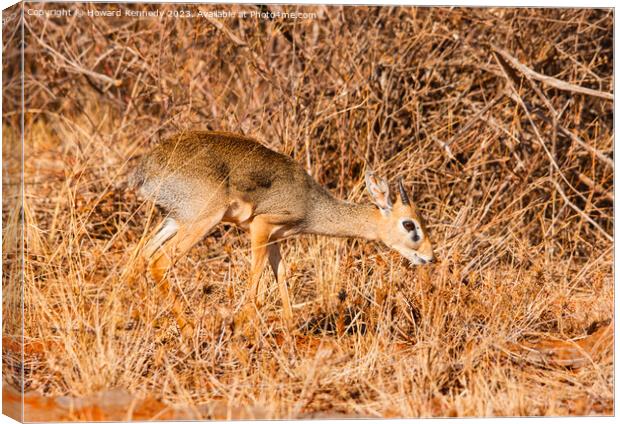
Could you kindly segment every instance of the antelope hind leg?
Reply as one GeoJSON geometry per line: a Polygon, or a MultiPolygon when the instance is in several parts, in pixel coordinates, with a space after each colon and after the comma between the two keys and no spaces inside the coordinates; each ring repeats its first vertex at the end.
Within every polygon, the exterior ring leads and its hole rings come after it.
{"type": "MultiPolygon", "coordinates": [[[[155,281],[160,292],[165,297],[172,296],[172,311],[183,337],[188,339],[194,334],[195,326],[186,316],[184,304],[181,299],[173,290],[167,277],[167,273],[174,263],[189,252],[192,247],[197,243],[221,220],[224,212],[208,216],[197,221],[178,225],[175,232],[170,236],[171,230],[166,224],[160,232],[156,234],[145,250],[145,256],[150,252],[149,247],[159,244],[154,250],[149,265],[149,272],[155,281]],[[163,237],[168,234],[168,238],[163,237]]],[[[177,223],[172,221],[169,225],[173,227],[177,223]]]]}
{"type": "Polygon", "coordinates": [[[292,310],[286,279],[286,265],[284,260],[281,255],[279,243],[273,243],[268,246],[269,260],[270,264],[275,275],[279,290],[282,303],[283,313],[283,320],[286,326],[289,331],[294,328],[294,322],[292,310]]]}

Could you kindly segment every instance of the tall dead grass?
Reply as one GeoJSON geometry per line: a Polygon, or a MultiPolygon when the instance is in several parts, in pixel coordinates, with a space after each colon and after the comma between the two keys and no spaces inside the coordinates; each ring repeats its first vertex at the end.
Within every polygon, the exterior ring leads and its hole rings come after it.
{"type": "MultiPolygon", "coordinates": [[[[314,20],[77,18],[27,17],[25,24],[25,188],[24,365],[20,368],[19,294],[5,244],[18,221],[14,197],[6,196],[3,211],[4,234],[3,365],[5,384],[19,386],[23,369],[25,391],[47,397],[83,398],[116,389],[174,406],[187,405],[198,418],[255,417],[379,416],[383,417],[613,414],[612,352],[608,342],[594,350],[577,343],[580,361],[554,362],[554,354],[531,356],[536,340],[565,341],[596,332],[595,324],[613,317],[613,102],[606,98],[613,88],[613,11],[600,9],[535,9],[373,7],[191,6],[188,10],[300,10],[317,13],[314,20]],[[285,242],[299,330],[291,340],[281,333],[278,295],[272,286],[256,334],[239,335],[234,326],[246,285],[250,242],[237,227],[220,226],[172,270],[172,277],[199,327],[188,351],[181,343],[168,306],[145,276],[133,274],[140,242],[163,215],[126,188],[126,179],[139,155],[170,132],[200,127],[250,134],[275,150],[291,155],[337,196],[367,202],[361,175],[366,162],[390,180],[403,175],[428,223],[440,263],[414,270],[384,247],[362,241],[305,236],[285,242]],[[568,83],[560,87],[530,71],[568,83]],[[204,405],[220,404],[219,415],[204,405]]],[[[4,146],[19,146],[13,103],[4,102],[4,146]]],[[[114,8],[119,5],[67,4],[77,9],[114,8]]],[[[18,70],[15,63],[4,62],[5,81],[18,70]]],[[[3,93],[8,99],[18,88],[6,84],[3,93]]],[[[158,5],[164,11],[182,7],[158,5]]],[[[141,10],[156,6],[130,5],[141,10]]]]}

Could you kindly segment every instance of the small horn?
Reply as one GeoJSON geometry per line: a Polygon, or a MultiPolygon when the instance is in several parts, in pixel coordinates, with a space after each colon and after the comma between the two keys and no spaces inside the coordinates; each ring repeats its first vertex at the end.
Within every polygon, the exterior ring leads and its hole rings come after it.
{"type": "Polygon", "coordinates": [[[401,200],[403,204],[409,206],[410,204],[409,198],[404,187],[403,183],[403,179],[401,176],[398,180],[398,184],[401,200]]]}

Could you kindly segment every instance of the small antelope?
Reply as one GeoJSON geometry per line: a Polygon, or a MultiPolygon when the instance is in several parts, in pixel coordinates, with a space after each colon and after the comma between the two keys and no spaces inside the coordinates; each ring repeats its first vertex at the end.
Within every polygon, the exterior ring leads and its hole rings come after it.
{"type": "MultiPolygon", "coordinates": [[[[286,272],[278,241],[286,237],[302,233],[317,234],[341,237],[357,237],[381,241],[416,265],[434,261],[432,246],[422,220],[407,194],[401,180],[398,182],[400,198],[393,204],[387,182],[368,171],[365,178],[367,188],[375,205],[349,203],[335,198],[290,157],[273,151],[248,137],[224,132],[195,131],[178,134],[162,142],[143,158],[131,181],[134,186],[139,186],[140,193],[170,212],[160,229],[150,238],[143,251],[151,275],[165,294],[169,293],[170,286],[165,275],[175,261],[184,255],[220,222],[232,223],[249,230],[251,239],[251,265],[249,283],[249,300],[256,302],[260,276],[268,260],[272,268],[279,287],[285,323],[291,328],[293,317],[285,276],[286,272]]],[[[193,326],[185,317],[180,299],[174,298],[173,311],[183,336],[190,336],[194,330],[193,326]]]]}

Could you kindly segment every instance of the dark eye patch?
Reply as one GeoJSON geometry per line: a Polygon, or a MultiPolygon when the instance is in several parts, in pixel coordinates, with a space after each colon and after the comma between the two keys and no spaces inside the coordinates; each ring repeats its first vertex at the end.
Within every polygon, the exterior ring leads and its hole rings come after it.
{"type": "Polygon", "coordinates": [[[403,224],[404,229],[409,232],[416,231],[416,227],[413,221],[403,221],[402,226],[403,224]]]}

